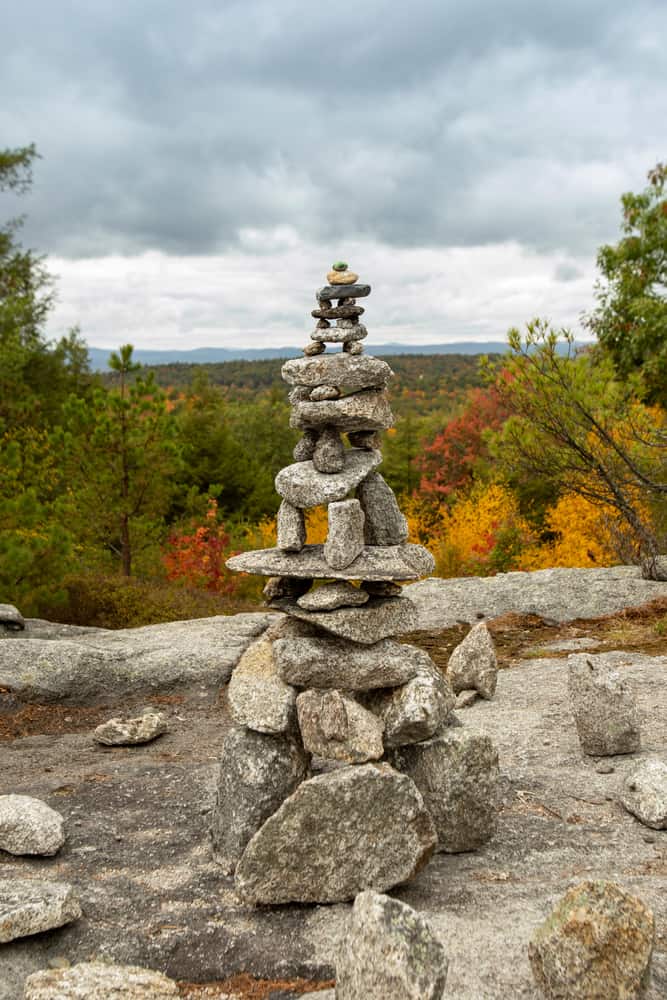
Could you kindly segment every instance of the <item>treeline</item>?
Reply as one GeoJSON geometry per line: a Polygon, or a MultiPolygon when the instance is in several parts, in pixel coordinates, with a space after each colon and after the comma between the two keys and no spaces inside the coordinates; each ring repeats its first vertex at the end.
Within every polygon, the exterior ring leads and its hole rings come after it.
{"type": "MultiPolygon", "coordinates": [[[[266,390],[284,390],[285,386],[280,374],[284,358],[252,361],[238,360],[207,364],[175,363],[146,366],[144,370],[152,372],[157,384],[172,394],[189,389],[201,370],[205,369],[209,384],[220,387],[227,398],[244,399],[266,390]]],[[[419,392],[436,405],[442,393],[455,394],[479,383],[478,356],[465,354],[427,355],[404,355],[382,355],[396,375],[392,383],[392,393],[419,392]]],[[[113,375],[106,373],[101,378],[108,384],[113,384],[113,375]]]]}

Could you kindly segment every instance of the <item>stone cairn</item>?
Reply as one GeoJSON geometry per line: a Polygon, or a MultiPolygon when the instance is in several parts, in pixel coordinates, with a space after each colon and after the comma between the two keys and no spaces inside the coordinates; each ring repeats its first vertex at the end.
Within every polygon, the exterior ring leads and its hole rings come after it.
{"type": "Polygon", "coordinates": [[[423,650],[390,638],[417,627],[416,609],[398,584],[429,574],[435,565],[427,549],[407,542],[407,524],[394,495],[380,473],[379,433],[394,424],[385,389],[393,371],[384,361],[362,353],[367,331],[359,319],[365,310],[356,303],[372,290],[339,262],[317,294],[316,327],[302,357],[283,364],[282,376],[290,385],[291,425],[304,433],[294,450],[295,463],[277,473],[276,489],[282,499],[277,519],[277,547],[241,554],[228,560],[229,569],[271,577],[263,591],[269,604],[286,615],[242,656],[228,687],[229,708],[235,723],[225,742],[212,825],[213,854],[228,874],[234,873],[237,892],[249,904],[344,901],[369,888],[381,892],[410,879],[436,850],[458,851],[476,848],[491,836],[495,821],[496,752],[487,737],[468,735],[450,713],[456,700],[450,684],[423,650]],[[329,532],[325,544],[307,544],[305,510],[326,504],[329,532]],[[326,353],[326,344],[342,344],[342,351],[326,353]]]}

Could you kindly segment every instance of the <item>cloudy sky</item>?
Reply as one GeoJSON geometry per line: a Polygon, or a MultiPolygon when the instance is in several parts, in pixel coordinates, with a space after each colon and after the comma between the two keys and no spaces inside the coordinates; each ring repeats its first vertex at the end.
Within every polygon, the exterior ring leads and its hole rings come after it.
{"type": "Polygon", "coordinates": [[[339,6],[304,0],[60,0],[24,0],[0,12],[0,146],[14,147],[35,142],[41,155],[32,192],[19,205],[0,202],[3,219],[21,209],[28,214],[23,243],[45,253],[58,280],[59,302],[50,328],[55,336],[77,322],[90,345],[112,347],[130,341],[138,347],[273,346],[305,344],[314,294],[333,259],[345,258],[375,290],[364,317],[375,343],[504,339],[507,327],[538,315],[575,328],[582,310],[591,307],[597,246],[618,237],[620,194],[643,187],[647,170],[667,154],[667,5],[661,0],[564,0],[546,5],[530,0],[369,0],[339,6]]]}

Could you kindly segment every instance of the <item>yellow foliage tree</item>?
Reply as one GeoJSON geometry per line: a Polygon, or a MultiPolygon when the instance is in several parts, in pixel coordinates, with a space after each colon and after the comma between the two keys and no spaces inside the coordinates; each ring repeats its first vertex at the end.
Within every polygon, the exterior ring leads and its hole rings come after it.
{"type": "Polygon", "coordinates": [[[411,497],[405,505],[411,540],[425,544],[431,548],[436,560],[436,574],[443,577],[475,575],[489,575],[518,568],[523,549],[534,542],[534,536],[527,521],[520,514],[516,497],[504,486],[495,483],[485,486],[478,485],[467,495],[460,497],[450,508],[443,504],[436,507],[418,497],[411,497]]]}
{"type": "Polygon", "coordinates": [[[557,567],[582,567],[609,566],[618,561],[615,554],[613,526],[618,520],[618,514],[612,508],[597,504],[578,494],[569,492],[562,495],[554,506],[547,510],[544,523],[546,531],[553,536],[549,541],[529,547],[524,553],[520,561],[520,568],[530,570],[557,567]]]}

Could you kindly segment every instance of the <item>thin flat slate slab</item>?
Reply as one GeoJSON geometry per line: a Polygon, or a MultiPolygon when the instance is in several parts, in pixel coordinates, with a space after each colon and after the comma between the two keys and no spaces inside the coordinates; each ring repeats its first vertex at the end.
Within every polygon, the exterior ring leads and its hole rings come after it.
{"type": "Polygon", "coordinates": [[[24,1000],[93,1000],[162,1000],[176,1000],[181,995],[175,982],[159,972],[141,967],[97,962],[88,962],[75,965],[69,968],[41,970],[29,976],[25,985],[24,1000]]]}
{"type": "Polygon", "coordinates": [[[61,815],[39,799],[23,795],[9,794],[0,796],[0,850],[16,855],[31,855],[54,856],[65,842],[64,821],[61,815]]]}
{"type": "Polygon", "coordinates": [[[407,543],[400,546],[367,546],[353,562],[342,570],[335,570],[327,563],[323,553],[324,545],[306,545],[300,553],[288,553],[276,548],[263,549],[240,554],[227,560],[226,564],[231,570],[272,577],[287,577],[375,581],[414,580],[431,572],[434,564],[431,554],[421,546],[407,543]]]}
{"type": "Polygon", "coordinates": [[[359,298],[368,296],[371,291],[371,286],[367,284],[359,284],[355,283],[346,285],[328,285],[319,289],[316,294],[319,301],[329,301],[347,298],[359,298]]]}
{"type": "Polygon", "coordinates": [[[251,904],[310,903],[334,903],[354,898],[360,891],[370,888],[383,891],[410,880],[428,862],[436,843],[435,829],[418,790],[412,781],[386,764],[367,764],[342,768],[304,781],[250,841],[236,870],[236,888],[242,899],[251,904]]]}
{"type": "Polygon", "coordinates": [[[378,430],[385,430],[394,426],[394,417],[384,390],[364,389],[336,400],[328,400],[317,402],[309,401],[295,401],[290,418],[290,426],[297,429],[316,428],[331,425],[341,431],[378,430]]]}
{"type": "Polygon", "coordinates": [[[351,355],[347,353],[323,354],[316,357],[306,357],[288,360],[281,369],[282,378],[291,385],[314,387],[321,385],[330,385],[342,388],[358,390],[369,388],[384,388],[394,374],[389,365],[383,360],[367,355],[351,355]]]}
{"type": "Polygon", "coordinates": [[[305,611],[295,603],[286,601],[278,602],[274,605],[289,615],[321,628],[334,635],[365,645],[373,644],[391,636],[413,630],[417,619],[417,611],[411,601],[404,597],[387,598],[371,597],[365,605],[355,608],[348,607],[326,612],[311,612],[305,611]]]}
{"type": "Polygon", "coordinates": [[[280,674],[286,682],[305,688],[337,688],[348,691],[366,691],[379,688],[387,688],[404,684],[415,677],[426,653],[416,647],[386,639],[372,645],[363,645],[340,638],[330,637],[297,637],[279,638],[274,644],[274,655],[280,674]]]}
{"type": "Polygon", "coordinates": [[[351,490],[360,484],[362,480],[382,462],[381,452],[374,450],[350,449],[346,451],[344,468],[339,473],[328,473],[318,472],[311,460],[295,463],[285,467],[276,476],[275,487],[280,496],[295,507],[304,509],[343,500],[351,490]]]}
{"type": "Polygon", "coordinates": [[[39,933],[61,926],[79,918],[83,914],[72,885],[62,882],[38,879],[20,879],[12,878],[0,881],[0,943],[6,943],[15,939],[39,933]]]}

